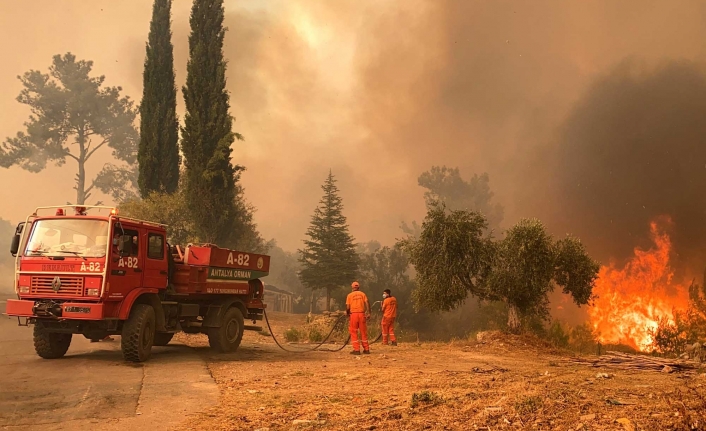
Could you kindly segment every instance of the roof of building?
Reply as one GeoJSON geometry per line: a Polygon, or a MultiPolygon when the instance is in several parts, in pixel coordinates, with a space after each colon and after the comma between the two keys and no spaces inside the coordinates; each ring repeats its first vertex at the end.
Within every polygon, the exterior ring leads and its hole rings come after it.
{"type": "Polygon", "coordinates": [[[293,296],[293,293],[286,290],[281,289],[274,286],[273,285],[265,284],[265,285],[264,289],[266,294],[268,292],[282,294],[293,296]]]}

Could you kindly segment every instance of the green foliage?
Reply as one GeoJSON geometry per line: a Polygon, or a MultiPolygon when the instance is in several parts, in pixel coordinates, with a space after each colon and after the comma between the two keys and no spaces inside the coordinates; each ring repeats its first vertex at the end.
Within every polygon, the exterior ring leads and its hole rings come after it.
{"type": "Polygon", "coordinates": [[[592,288],[597,277],[600,265],[590,257],[580,240],[574,237],[568,236],[555,243],[555,272],[554,279],[557,284],[563,288],[563,293],[570,294],[577,305],[581,305],[589,303],[592,297],[592,288]]]}
{"type": "Polygon", "coordinates": [[[359,258],[356,252],[352,237],[349,233],[346,218],[343,214],[343,204],[333,175],[330,172],[322,187],[324,194],[312,217],[310,226],[306,233],[309,239],[304,240],[305,248],[299,251],[302,268],[299,274],[302,284],[309,289],[326,289],[328,298],[336,290],[350,284],[356,277],[359,266],[359,258]]]}
{"type": "Polygon", "coordinates": [[[447,212],[443,204],[430,206],[422,228],[422,232],[418,239],[409,238],[401,242],[417,272],[417,288],[414,292],[415,306],[433,311],[448,311],[462,304],[469,294],[484,300],[500,300],[508,304],[508,328],[516,332],[520,330],[522,316],[548,317],[548,294],[558,285],[573,296],[574,301],[579,305],[586,304],[590,299],[593,286],[599,267],[587,254],[578,240],[569,238],[555,243],[539,220],[522,220],[508,231],[504,239],[496,242],[482,236],[487,225],[483,216],[474,212],[460,210],[447,212]]]}
{"type": "Polygon", "coordinates": [[[391,247],[386,246],[384,247],[375,247],[367,252],[359,253],[360,257],[360,274],[359,278],[367,288],[373,291],[382,293],[383,290],[388,288],[396,292],[402,290],[407,290],[410,286],[411,282],[407,273],[409,266],[409,261],[399,246],[391,247]]]}
{"type": "Polygon", "coordinates": [[[288,328],[284,333],[284,337],[286,341],[291,342],[298,342],[302,336],[301,332],[298,329],[294,328],[288,328]]]}
{"type": "Polygon", "coordinates": [[[324,336],[319,329],[314,327],[309,330],[308,337],[309,341],[314,343],[318,343],[324,340],[324,336]]]}
{"type": "Polygon", "coordinates": [[[548,316],[548,295],[557,285],[562,287],[564,292],[571,294],[576,304],[581,305],[587,304],[591,297],[593,286],[600,266],[588,256],[584,248],[577,239],[569,237],[555,243],[540,221],[535,219],[530,220],[524,219],[507,231],[505,238],[497,244],[491,273],[487,280],[487,289],[490,296],[505,301],[510,307],[508,325],[510,330],[518,332],[520,321],[517,315],[548,316]]]}
{"type": "Polygon", "coordinates": [[[161,223],[168,225],[167,233],[169,243],[176,245],[185,245],[189,243],[200,243],[192,221],[188,214],[186,201],[183,194],[179,192],[170,194],[157,192],[153,192],[143,199],[134,198],[123,203],[119,206],[119,213],[129,217],[161,223]]]}
{"type": "Polygon", "coordinates": [[[588,323],[584,323],[584,324],[576,326],[570,330],[569,337],[569,347],[573,350],[582,353],[592,353],[597,352],[598,334],[592,329],[588,323]]]}
{"type": "Polygon", "coordinates": [[[48,75],[31,69],[19,78],[23,86],[17,101],[30,107],[32,114],[25,124],[26,132],[18,132],[16,137],[7,139],[0,147],[0,166],[7,168],[14,165],[35,173],[44,169],[50,160],[61,167],[69,158],[77,163],[76,186],[76,204],[85,204],[95,187],[119,200],[131,195],[136,183],[135,166],[138,136],[134,124],[136,112],[129,97],[120,97],[121,87],[103,87],[105,76],[90,77],[93,65],[91,61],[77,60],[73,53],[55,55],[48,75]],[[87,184],[86,163],[103,146],[111,148],[113,157],[126,163],[120,166],[108,163],[93,181],[87,184]]]}
{"type": "Polygon", "coordinates": [[[411,295],[415,285],[411,280],[409,274],[410,265],[407,257],[399,245],[393,247],[383,246],[374,241],[362,246],[357,247],[360,260],[359,280],[370,295],[371,306],[376,301],[381,300],[383,290],[390,289],[398,304],[398,315],[397,320],[400,324],[409,327],[423,327],[425,322],[430,318],[429,313],[415,313],[411,299],[411,295]]]}
{"type": "MultiPolygon", "coordinates": [[[[203,242],[199,235],[189,211],[183,188],[180,188],[173,194],[153,192],[143,199],[133,198],[121,204],[119,208],[122,215],[160,223],[167,225],[168,239],[171,244],[185,245],[189,243],[199,244],[203,242]]],[[[245,232],[238,241],[228,245],[237,250],[246,251],[254,253],[264,253],[268,251],[268,246],[257,231],[257,227],[252,220],[253,208],[248,206],[240,212],[241,219],[239,221],[245,232]]],[[[242,199],[237,203],[242,204],[242,199]]],[[[225,247],[226,245],[218,244],[225,247]]]]}
{"type": "Polygon", "coordinates": [[[692,283],[689,288],[689,306],[685,311],[673,311],[674,319],[660,318],[657,327],[649,331],[653,341],[651,346],[654,351],[661,354],[673,356],[684,352],[687,345],[706,339],[706,286],[706,275],[705,273],[704,284],[692,283]]]}
{"type": "Polygon", "coordinates": [[[481,214],[467,211],[446,211],[444,203],[430,206],[422,227],[422,233],[418,239],[409,238],[401,241],[400,245],[409,257],[409,261],[415,266],[417,288],[413,294],[416,310],[425,309],[429,311],[448,311],[463,303],[469,292],[480,297],[485,297],[484,282],[489,272],[492,255],[492,244],[489,239],[484,237],[483,233],[487,226],[485,219],[481,214]]]}
{"type": "Polygon", "coordinates": [[[433,166],[429,171],[422,173],[418,179],[419,185],[427,189],[424,196],[428,207],[442,201],[450,210],[464,210],[482,213],[488,222],[488,227],[492,229],[498,229],[504,215],[504,208],[499,204],[492,204],[494,193],[490,190],[488,173],[480,175],[474,174],[470,181],[465,181],[461,176],[458,168],[452,168],[433,166]]]}
{"type": "Polygon", "coordinates": [[[675,356],[684,352],[687,345],[690,345],[698,341],[702,341],[703,337],[706,333],[706,321],[700,313],[692,307],[683,312],[675,311],[673,320],[664,317],[660,317],[656,328],[650,330],[649,332],[652,338],[652,343],[651,348],[658,353],[669,356],[675,356]]]}
{"type": "Polygon", "coordinates": [[[232,128],[233,119],[229,113],[229,95],[226,89],[226,62],[223,56],[223,42],[225,33],[223,0],[195,0],[190,15],[189,57],[186,84],[183,89],[186,108],[184,126],[182,130],[182,148],[185,164],[185,195],[188,208],[193,218],[197,234],[203,241],[231,246],[237,243],[246,232],[239,220],[246,205],[237,203],[239,190],[237,186],[243,167],[231,164],[231,146],[236,138],[243,139],[240,135],[233,133],[232,128]]]}
{"type": "Polygon", "coordinates": [[[659,318],[657,327],[650,331],[653,340],[652,347],[657,352],[666,355],[674,356],[684,351],[687,344],[693,343],[695,340],[689,328],[689,322],[684,316],[677,312],[674,317],[674,322],[664,316],[659,318]]]}
{"type": "Polygon", "coordinates": [[[518,224],[509,229],[505,238],[497,244],[492,265],[492,270],[487,280],[487,291],[490,296],[504,301],[510,306],[510,319],[508,323],[511,330],[517,330],[519,321],[513,314],[513,310],[520,314],[547,315],[548,295],[553,288],[552,281],[554,274],[554,250],[551,237],[547,234],[543,225],[537,220],[521,220],[518,224]]]}
{"type": "Polygon", "coordinates": [[[555,320],[551,324],[548,329],[547,334],[547,340],[553,345],[560,348],[564,348],[569,347],[570,335],[564,328],[560,322],[555,320]]]}
{"type": "Polygon", "coordinates": [[[178,143],[178,121],[176,113],[176,102],[177,92],[175,82],[173,50],[170,17],[172,0],[154,0],[152,18],[150,25],[143,76],[143,97],[139,108],[141,117],[139,150],[137,157],[139,164],[139,187],[141,196],[146,197],[153,192],[162,192],[173,193],[178,189],[180,159],[178,143]]]}

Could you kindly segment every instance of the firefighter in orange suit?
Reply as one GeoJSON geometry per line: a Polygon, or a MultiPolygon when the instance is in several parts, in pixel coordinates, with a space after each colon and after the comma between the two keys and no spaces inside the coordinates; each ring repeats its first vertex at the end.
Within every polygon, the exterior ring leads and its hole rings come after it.
{"type": "Polygon", "coordinates": [[[391,294],[390,289],[385,289],[383,295],[382,311],[383,315],[382,320],[382,341],[383,345],[388,345],[388,340],[392,346],[397,346],[396,338],[394,332],[394,325],[397,314],[397,301],[391,294]]]}
{"type": "Polygon", "coordinates": [[[370,354],[367,332],[367,320],[370,316],[370,308],[367,296],[359,290],[361,285],[357,282],[353,282],[351,286],[353,291],[347,296],[346,303],[346,310],[350,320],[349,329],[353,350],[350,354],[360,355],[360,344],[358,338],[358,330],[360,330],[361,341],[363,346],[363,354],[370,354]]]}

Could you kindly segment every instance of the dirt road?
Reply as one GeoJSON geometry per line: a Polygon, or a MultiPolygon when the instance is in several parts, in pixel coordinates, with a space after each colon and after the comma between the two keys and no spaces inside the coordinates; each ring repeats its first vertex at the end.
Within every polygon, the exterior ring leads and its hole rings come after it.
{"type": "MultiPolygon", "coordinates": [[[[119,337],[113,342],[91,343],[82,336],[74,336],[70,350],[66,357],[58,360],[44,360],[36,356],[33,349],[31,328],[18,327],[16,321],[0,314],[0,429],[17,430],[127,430],[155,430],[168,429],[182,421],[188,415],[211,407],[218,403],[218,389],[200,356],[187,346],[177,344],[154,349],[152,359],[144,365],[127,364],[122,360],[119,337]]],[[[0,313],[4,312],[5,300],[0,297],[0,313]]]]}

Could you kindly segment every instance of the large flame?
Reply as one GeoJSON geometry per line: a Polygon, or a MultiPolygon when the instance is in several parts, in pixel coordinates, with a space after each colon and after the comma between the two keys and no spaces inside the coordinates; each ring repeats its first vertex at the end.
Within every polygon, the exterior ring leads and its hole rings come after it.
{"type": "Polygon", "coordinates": [[[685,286],[673,282],[673,272],[669,264],[671,241],[664,228],[671,222],[667,218],[650,224],[651,235],[655,247],[648,250],[634,249],[634,257],[621,269],[616,268],[614,263],[601,267],[593,292],[599,297],[588,310],[592,326],[598,332],[600,341],[604,343],[628,345],[638,350],[649,350],[652,340],[649,331],[656,328],[660,318],[665,318],[669,321],[673,321],[673,310],[686,308],[688,304],[688,290],[685,286]]]}

